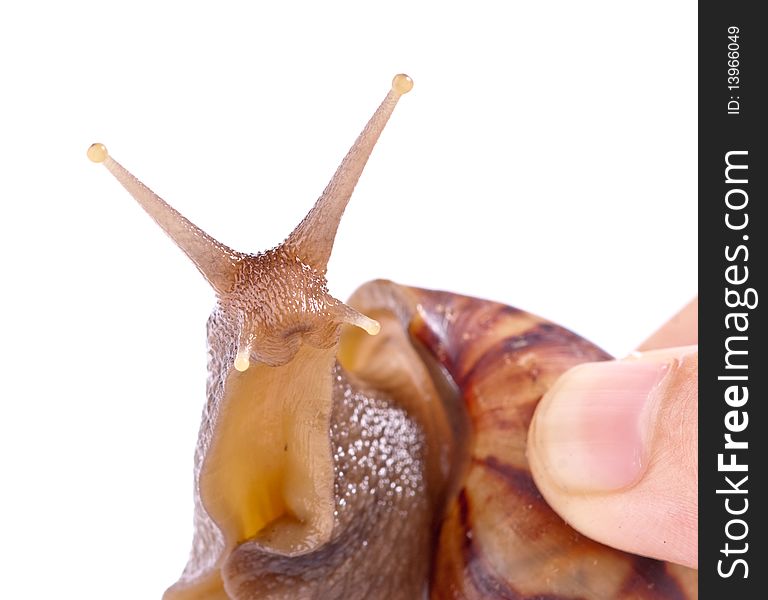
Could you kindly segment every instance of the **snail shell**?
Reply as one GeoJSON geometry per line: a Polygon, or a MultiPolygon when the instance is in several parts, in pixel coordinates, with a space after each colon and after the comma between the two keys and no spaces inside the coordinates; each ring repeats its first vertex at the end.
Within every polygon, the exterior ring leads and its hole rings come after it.
{"type": "Polygon", "coordinates": [[[164,596],[169,600],[201,598],[268,599],[318,598],[322,599],[513,598],[694,598],[697,594],[695,571],[610,549],[579,535],[548,507],[533,482],[525,456],[527,432],[536,403],[562,372],[582,362],[609,359],[603,351],[567,330],[528,313],[497,303],[377,281],[365,285],[345,304],[327,294],[325,270],[341,215],[376,141],[400,96],[412,88],[412,80],[400,74],[313,209],[281,246],[256,255],[232,251],[189,222],[114,161],[101,144],[93,144],[87,155],[104,164],[197,266],[217,293],[217,305],[208,321],[209,369],[207,396],[195,459],[195,535],[187,568],[164,596]]]}

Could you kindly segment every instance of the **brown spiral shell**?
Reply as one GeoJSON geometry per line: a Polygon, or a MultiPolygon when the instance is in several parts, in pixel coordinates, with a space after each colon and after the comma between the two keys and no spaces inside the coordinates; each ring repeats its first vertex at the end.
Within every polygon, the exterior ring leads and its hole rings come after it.
{"type": "Polygon", "coordinates": [[[572,529],[548,506],[533,481],[525,454],[528,429],[537,403],[560,374],[579,363],[611,359],[608,354],[572,332],[532,314],[502,304],[455,294],[395,286],[388,282],[374,282],[360,289],[351,301],[365,297],[368,308],[393,295],[412,338],[423,345],[457,384],[471,430],[458,491],[450,500],[441,521],[433,560],[430,598],[505,599],[690,599],[698,597],[696,571],[619,551],[591,541],[572,529]]]}

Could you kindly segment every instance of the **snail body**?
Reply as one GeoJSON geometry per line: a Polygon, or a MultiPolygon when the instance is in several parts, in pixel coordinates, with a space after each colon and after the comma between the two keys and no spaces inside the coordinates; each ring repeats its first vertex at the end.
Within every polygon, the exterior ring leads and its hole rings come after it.
{"type": "Polygon", "coordinates": [[[524,311],[471,297],[419,289],[381,280],[364,285],[344,304],[327,293],[325,271],[338,224],[360,174],[399,97],[413,87],[410,78],[400,74],[309,214],[279,247],[255,255],[234,251],[202,232],[132,176],[97,143],[88,150],[90,159],[104,164],[191,259],[216,292],[217,304],[208,322],[209,368],[207,395],[195,458],[195,536],[187,568],[165,595],[168,600],[202,598],[267,599],[298,598],[345,599],[404,598],[693,598],[696,594],[696,572],[607,548],[576,533],[546,505],[530,474],[525,455],[527,432],[536,403],[559,375],[577,363],[609,359],[603,351],[569,331],[524,311]]]}

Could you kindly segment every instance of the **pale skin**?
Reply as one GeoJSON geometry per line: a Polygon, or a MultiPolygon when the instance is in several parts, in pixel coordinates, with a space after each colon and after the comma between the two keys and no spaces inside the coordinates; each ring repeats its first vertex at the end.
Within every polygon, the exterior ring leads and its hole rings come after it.
{"type": "Polygon", "coordinates": [[[638,352],[618,361],[580,365],[562,376],[540,403],[530,429],[528,454],[535,480],[548,502],[571,526],[597,541],[625,551],[697,568],[698,518],[697,438],[698,430],[698,349],[697,345],[698,303],[696,298],[638,347],[638,352]]]}

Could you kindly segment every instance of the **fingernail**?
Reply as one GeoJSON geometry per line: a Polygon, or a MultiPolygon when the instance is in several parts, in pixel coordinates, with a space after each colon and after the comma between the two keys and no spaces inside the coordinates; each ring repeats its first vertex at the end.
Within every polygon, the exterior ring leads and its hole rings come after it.
{"type": "Polygon", "coordinates": [[[531,433],[538,458],[554,483],[568,491],[611,491],[629,487],[639,480],[647,465],[652,399],[669,368],[668,364],[636,361],[614,362],[584,364],[566,373],[544,397],[537,411],[531,433]]]}

